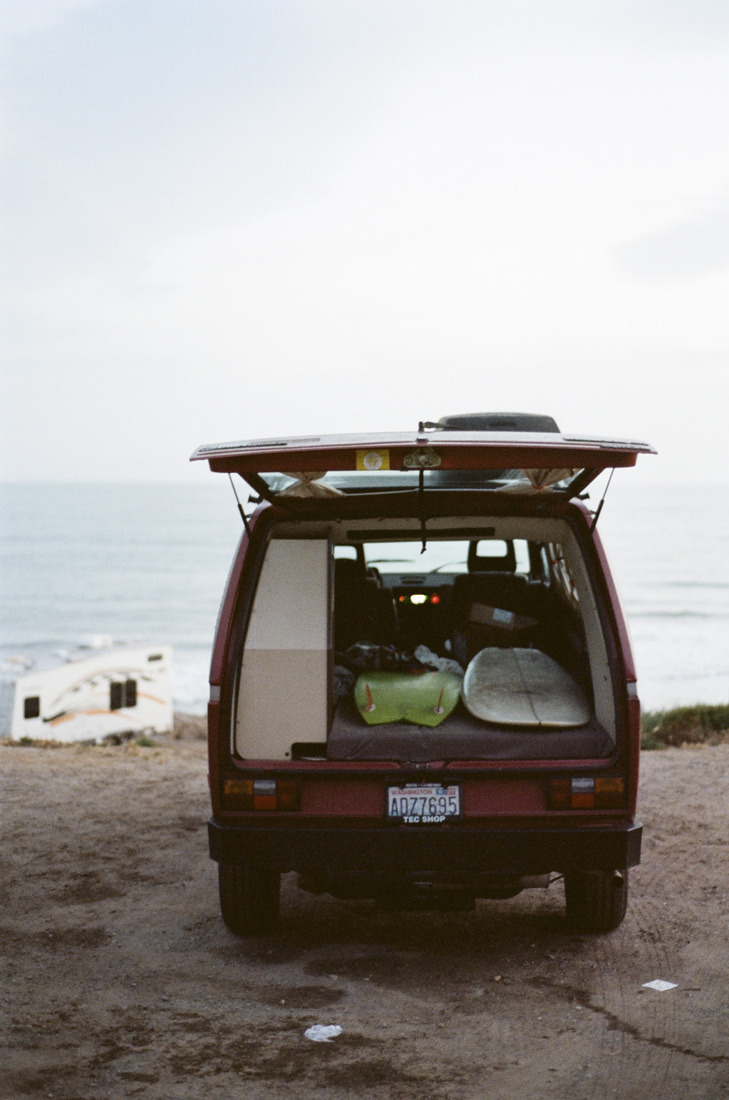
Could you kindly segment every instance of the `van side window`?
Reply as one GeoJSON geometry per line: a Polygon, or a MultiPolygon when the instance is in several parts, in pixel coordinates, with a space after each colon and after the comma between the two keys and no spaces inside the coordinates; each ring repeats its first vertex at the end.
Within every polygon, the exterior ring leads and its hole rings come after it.
{"type": "Polygon", "coordinates": [[[358,558],[357,547],[353,545],[343,544],[338,544],[333,547],[333,552],[335,560],[340,560],[347,559],[356,561],[358,558]]]}
{"type": "Polygon", "coordinates": [[[566,561],[561,544],[551,543],[547,545],[550,574],[551,578],[557,590],[569,605],[575,609],[579,608],[579,596],[577,588],[566,561]]]}

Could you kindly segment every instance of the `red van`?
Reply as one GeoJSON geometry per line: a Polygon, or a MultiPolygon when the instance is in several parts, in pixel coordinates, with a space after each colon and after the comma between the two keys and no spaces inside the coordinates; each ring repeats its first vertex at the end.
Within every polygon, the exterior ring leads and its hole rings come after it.
{"type": "Polygon", "coordinates": [[[417,432],[265,439],[200,447],[191,457],[248,483],[255,509],[248,515],[222,603],[212,657],[208,719],[212,816],[209,822],[210,856],[218,862],[221,910],[229,930],[243,936],[274,928],[278,916],[281,873],[297,871],[301,888],[345,899],[370,898],[389,908],[467,908],[478,898],[502,898],[563,878],[568,922],[582,932],[607,932],[621,924],[627,905],[628,869],[640,861],[641,825],[635,821],[641,715],[628,634],[585,490],[602,471],[635,465],[638,453],[654,453],[645,443],[563,435],[550,417],[521,414],[472,414],[421,424],[417,432]]]}

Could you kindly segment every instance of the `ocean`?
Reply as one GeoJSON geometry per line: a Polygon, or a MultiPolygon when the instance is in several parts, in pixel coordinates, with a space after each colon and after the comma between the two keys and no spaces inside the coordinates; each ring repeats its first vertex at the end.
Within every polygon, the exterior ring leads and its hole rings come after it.
{"type": "MultiPolygon", "coordinates": [[[[205,712],[209,658],[219,604],[242,524],[228,479],[212,475],[207,484],[0,484],[0,677],[9,675],[8,657],[62,651],[102,637],[117,642],[169,643],[174,647],[173,696],[177,710],[200,715],[205,712]]],[[[639,677],[639,692],[645,709],[658,709],[684,703],[729,701],[729,486],[632,486],[622,483],[611,486],[599,525],[630,628],[639,677]]]]}

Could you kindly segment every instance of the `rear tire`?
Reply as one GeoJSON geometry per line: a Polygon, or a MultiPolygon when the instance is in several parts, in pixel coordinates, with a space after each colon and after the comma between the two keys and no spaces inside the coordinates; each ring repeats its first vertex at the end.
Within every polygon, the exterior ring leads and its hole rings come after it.
{"type": "Polygon", "coordinates": [[[274,929],[278,921],[280,898],[280,873],[270,868],[241,864],[218,863],[220,907],[224,922],[230,931],[240,936],[261,934],[274,929]]]}
{"type": "Polygon", "coordinates": [[[628,871],[618,871],[589,873],[585,872],[569,872],[564,875],[566,909],[568,921],[578,931],[588,933],[605,933],[616,929],[622,922],[626,912],[628,896],[628,871]]]}

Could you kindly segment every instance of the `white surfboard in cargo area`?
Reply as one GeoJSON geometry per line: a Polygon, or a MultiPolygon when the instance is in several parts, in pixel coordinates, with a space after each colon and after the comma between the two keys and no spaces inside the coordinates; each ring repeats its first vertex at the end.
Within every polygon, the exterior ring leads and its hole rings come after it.
{"type": "Polygon", "coordinates": [[[473,716],[493,724],[529,728],[560,727],[575,728],[586,724],[590,718],[590,707],[581,688],[569,674],[548,655],[536,649],[522,648],[484,648],[468,664],[462,688],[463,702],[473,716]]]}
{"type": "MultiPolygon", "coordinates": [[[[165,733],[172,729],[173,715],[170,674],[172,654],[171,646],[130,645],[75,653],[72,658],[49,664],[37,660],[32,668],[16,676],[10,736],[17,740],[24,738],[70,742],[88,741],[99,742],[114,736],[139,734],[143,732],[165,733]]],[[[18,657],[18,671],[28,664],[18,657]]]]}

